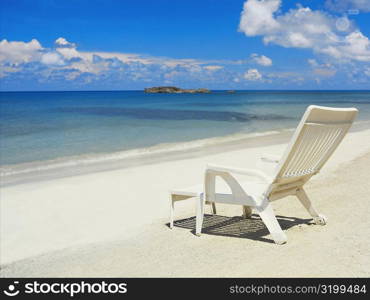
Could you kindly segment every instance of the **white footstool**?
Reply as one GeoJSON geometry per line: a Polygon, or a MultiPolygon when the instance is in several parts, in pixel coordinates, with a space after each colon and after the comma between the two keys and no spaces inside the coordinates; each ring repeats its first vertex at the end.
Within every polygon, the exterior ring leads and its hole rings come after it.
{"type": "MultiPolygon", "coordinates": [[[[171,190],[170,193],[170,227],[172,230],[174,223],[174,206],[175,202],[181,201],[189,199],[193,199],[195,200],[195,204],[198,202],[199,198],[203,197],[203,187],[202,185],[198,185],[189,188],[178,190],[171,190]]],[[[216,207],[214,202],[211,202],[213,203],[207,201],[206,204],[207,204],[211,205],[212,213],[212,214],[216,214],[216,207]]]]}

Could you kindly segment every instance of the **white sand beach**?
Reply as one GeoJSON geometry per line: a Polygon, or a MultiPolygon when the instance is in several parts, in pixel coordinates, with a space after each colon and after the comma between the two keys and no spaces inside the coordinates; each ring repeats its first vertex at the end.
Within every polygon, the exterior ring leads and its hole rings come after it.
{"type": "Polygon", "coordinates": [[[259,156],[264,153],[282,154],[292,132],[277,136],[256,138],[254,143],[249,140],[233,146],[222,146],[210,149],[204,148],[195,155],[191,153],[183,153],[172,159],[160,159],[142,164],[107,170],[103,170],[68,176],[54,176],[41,180],[18,183],[1,188],[0,232],[1,244],[1,277],[101,277],[196,277],[200,276],[219,277],[237,276],[242,277],[293,277],[297,276],[320,277],[370,276],[370,129],[350,132],[319,175],[315,176],[306,189],[318,211],[328,216],[328,224],[324,226],[313,225],[307,212],[295,198],[290,197],[274,202],[273,206],[280,222],[288,237],[288,244],[275,245],[257,215],[247,220],[241,219],[242,207],[219,205],[217,215],[207,215],[205,222],[214,225],[200,237],[194,235],[193,230],[195,223],[195,205],[191,200],[178,203],[176,207],[176,223],[173,231],[168,228],[169,207],[168,190],[201,183],[205,164],[212,163],[242,167],[255,167],[259,156]]]}

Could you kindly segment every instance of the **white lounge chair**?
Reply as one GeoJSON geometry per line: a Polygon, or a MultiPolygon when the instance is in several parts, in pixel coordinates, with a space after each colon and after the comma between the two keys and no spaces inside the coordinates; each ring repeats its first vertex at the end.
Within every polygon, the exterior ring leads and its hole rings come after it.
{"type": "MultiPolygon", "coordinates": [[[[311,105],[306,110],[284,154],[281,158],[265,156],[263,160],[276,164],[273,174],[266,174],[259,170],[237,168],[213,165],[207,165],[205,173],[204,192],[198,192],[197,198],[196,234],[200,236],[202,227],[205,203],[218,203],[242,205],[245,218],[252,214],[252,209],[256,210],[266,226],[276,244],[284,244],[287,240],[286,234],[282,230],[276,218],[270,202],[291,195],[295,195],[313,218],[315,223],[321,225],[326,225],[326,217],[317,213],[303,188],[306,182],[314,175],[318,173],[342,140],[351,126],[358,112],[357,108],[332,108],[311,105]],[[229,187],[232,193],[216,193],[216,180],[217,176],[221,177],[229,187]],[[236,176],[242,177],[243,175],[256,178],[257,181],[249,180],[245,182],[236,180],[236,176]]],[[[182,193],[178,190],[177,195],[182,193]]]]}

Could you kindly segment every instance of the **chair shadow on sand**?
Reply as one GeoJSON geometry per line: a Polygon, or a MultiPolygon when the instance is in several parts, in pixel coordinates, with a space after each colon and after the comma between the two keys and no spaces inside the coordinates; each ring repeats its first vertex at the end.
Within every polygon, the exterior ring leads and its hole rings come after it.
{"type": "MultiPolygon", "coordinates": [[[[271,243],[275,242],[271,239],[264,237],[270,234],[263,222],[257,214],[252,214],[251,218],[246,219],[241,216],[237,216],[231,217],[216,215],[205,214],[202,229],[202,234],[206,234],[230,237],[243,238],[266,242],[271,243]]],[[[277,218],[282,229],[285,230],[297,225],[301,225],[304,224],[309,225],[313,224],[311,219],[304,219],[293,217],[289,217],[277,215],[277,218]]],[[[178,220],[174,222],[174,226],[191,230],[194,235],[195,233],[195,228],[196,218],[194,217],[178,220]]]]}

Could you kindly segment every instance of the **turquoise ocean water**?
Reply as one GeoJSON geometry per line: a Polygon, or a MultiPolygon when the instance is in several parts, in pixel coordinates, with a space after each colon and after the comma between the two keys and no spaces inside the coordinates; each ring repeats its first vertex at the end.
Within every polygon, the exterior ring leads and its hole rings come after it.
{"type": "Polygon", "coordinates": [[[357,107],[360,111],[358,122],[370,121],[370,91],[238,91],[234,94],[223,91],[215,91],[210,94],[146,94],[141,91],[91,91],[87,92],[0,92],[0,164],[3,170],[10,170],[12,165],[43,161],[77,160],[82,157],[92,159],[109,155],[124,155],[128,153],[158,151],[167,151],[194,146],[194,143],[206,142],[215,138],[219,141],[239,134],[252,135],[295,127],[306,107],[311,104],[339,107],[357,107]]]}

